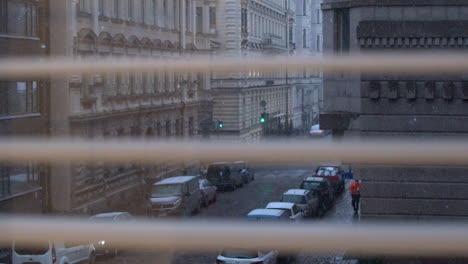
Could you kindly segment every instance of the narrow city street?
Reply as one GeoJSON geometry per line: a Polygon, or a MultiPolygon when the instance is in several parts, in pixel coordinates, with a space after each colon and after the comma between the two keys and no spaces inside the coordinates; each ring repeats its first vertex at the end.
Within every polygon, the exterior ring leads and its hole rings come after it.
{"type": "MultiPolygon", "coordinates": [[[[255,181],[245,185],[244,187],[231,192],[219,192],[217,196],[217,202],[203,209],[192,218],[200,219],[206,218],[237,219],[242,219],[252,210],[258,208],[264,208],[269,202],[278,201],[281,197],[282,193],[288,189],[297,188],[304,177],[312,175],[313,167],[306,169],[299,169],[295,168],[283,169],[274,169],[272,168],[256,170],[255,181]]],[[[98,264],[134,264],[159,263],[168,256],[173,264],[191,263],[192,264],[210,264],[215,263],[217,253],[215,248],[212,252],[195,253],[176,252],[171,256],[157,252],[145,253],[127,252],[115,258],[102,259],[98,260],[98,264]]],[[[306,219],[312,224],[316,221],[336,221],[348,223],[354,221],[350,198],[349,194],[345,191],[344,195],[337,197],[335,206],[330,210],[320,219],[306,219]]],[[[350,261],[342,261],[343,252],[332,252],[325,256],[318,256],[309,254],[306,252],[301,252],[297,258],[296,263],[312,264],[339,263],[353,263],[350,261]]]]}

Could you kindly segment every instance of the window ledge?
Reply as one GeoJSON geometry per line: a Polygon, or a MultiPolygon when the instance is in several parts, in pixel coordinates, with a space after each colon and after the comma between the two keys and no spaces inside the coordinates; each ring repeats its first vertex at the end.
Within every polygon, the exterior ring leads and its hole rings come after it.
{"type": "Polygon", "coordinates": [[[43,190],[42,189],[42,187],[38,187],[25,191],[21,192],[9,195],[10,196],[0,197],[0,201],[4,201],[12,199],[17,197],[26,195],[27,194],[39,191],[43,190]]]}
{"type": "Polygon", "coordinates": [[[123,20],[119,18],[111,18],[111,22],[121,24],[123,23],[123,20]]]}
{"type": "Polygon", "coordinates": [[[42,115],[39,113],[28,113],[24,114],[18,114],[12,115],[0,116],[0,120],[7,120],[11,119],[28,118],[35,117],[39,117],[42,115]]]}
{"type": "Polygon", "coordinates": [[[34,40],[40,40],[40,38],[38,37],[24,36],[20,36],[5,34],[0,34],[0,38],[6,38],[17,39],[34,40]]]}
{"type": "Polygon", "coordinates": [[[91,17],[92,16],[91,13],[83,11],[78,11],[78,16],[85,17],[91,17]]]}
{"type": "Polygon", "coordinates": [[[99,20],[104,21],[109,21],[110,18],[106,16],[101,16],[103,15],[99,16],[99,20]]]}

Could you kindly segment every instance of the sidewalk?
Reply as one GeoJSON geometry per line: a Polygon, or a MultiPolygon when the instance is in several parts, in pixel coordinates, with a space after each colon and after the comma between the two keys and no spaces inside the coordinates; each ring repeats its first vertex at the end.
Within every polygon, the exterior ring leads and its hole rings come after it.
{"type": "MultiPolygon", "coordinates": [[[[347,180],[346,185],[345,192],[339,196],[336,200],[335,206],[329,211],[327,213],[320,221],[323,221],[339,223],[351,223],[355,221],[359,221],[359,216],[354,214],[351,202],[351,197],[348,190],[352,180],[347,180]]],[[[357,260],[345,259],[344,252],[340,251],[335,251],[331,250],[329,254],[319,256],[315,255],[305,252],[300,254],[297,260],[297,264],[356,264],[359,262],[357,260]]]]}

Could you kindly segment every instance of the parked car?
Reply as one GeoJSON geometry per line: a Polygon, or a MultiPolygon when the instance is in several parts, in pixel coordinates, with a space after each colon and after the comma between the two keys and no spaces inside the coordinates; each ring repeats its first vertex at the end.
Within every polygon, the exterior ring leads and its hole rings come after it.
{"type": "Polygon", "coordinates": [[[0,244],[0,264],[10,264],[12,260],[11,259],[11,255],[12,253],[11,242],[8,246],[3,244],[0,244]]]}
{"type": "Polygon", "coordinates": [[[304,216],[304,212],[299,209],[296,204],[292,203],[284,202],[270,202],[266,207],[266,209],[272,209],[285,210],[290,212],[290,219],[294,221],[300,221],[302,220],[304,216]]]}
{"type": "Polygon", "coordinates": [[[335,193],[341,193],[344,191],[345,187],[345,182],[342,176],[343,171],[342,170],[340,166],[331,165],[327,165],[325,166],[319,166],[316,170],[313,176],[314,177],[323,177],[327,178],[333,187],[335,191],[335,193]]]}
{"type": "Polygon", "coordinates": [[[190,215],[194,212],[200,210],[201,204],[201,198],[199,184],[199,176],[178,176],[165,179],[153,184],[149,198],[149,214],[153,216],[167,216],[182,215],[186,216],[190,215]]]}
{"type": "Polygon", "coordinates": [[[278,252],[273,250],[268,252],[254,250],[248,249],[223,249],[219,254],[216,260],[216,264],[276,264],[277,262],[278,252]]]}
{"type": "Polygon", "coordinates": [[[216,201],[217,195],[217,187],[212,184],[208,180],[204,179],[200,179],[202,180],[199,180],[199,185],[202,203],[202,206],[206,206],[211,203],[216,201]]]}
{"type": "Polygon", "coordinates": [[[229,189],[234,190],[239,187],[243,186],[243,180],[239,168],[234,167],[232,163],[228,162],[219,162],[213,163],[208,165],[207,175],[207,179],[219,189],[224,190],[229,189]]]}
{"type": "Polygon", "coordinates": [[[313,137],[320,137],[325,136],[330,134],[332,132],[329,130],[321,130],[319,124],[315,124],[317,125],[312,125],[310,129],[309,135],[313,137]]]}
{"type": "Polygon", "coordinates": [[[304,212],[304,216],[315,216],[319,215],[319,201],[317,196],[313,195],[313,192],[307,190],[301,189],[290,189],[284,193],[280,201],[281,202],[287,202],[296,204],[298,208],[304,212]]]}
{"type": "MultiPolygon", "coordinates": [[[[96,222],[101,223],[99,222],[104,222],[121,223],[134,221],[134,217],[130,213],[126,212],[112,212],[108,213],[104,213],[92,216],[89,219],[89,221],[96,222]]],[[[96,256],[118,256],[120,249],[112,246],[109,242],[104,240],[101,240],[94,243],[93,244],[95,251],[96,256]]]]}
{"type": "Polygon", "coordinates": [[[253,169],[248,167],[247,163],[244,161],[237,161],[233,163],[236,168],[240,170],[240,173],[242,177],[244,183],[248,183],[254,180],[255,178],[255,174],[253,169]]]}
{"type": "Polygon", "coordinates": [[[304,189],[311,191],[318,197],[319,201],[319,207],[324,211],[330,209],[333,205],[334,200],[335,196],[335,192],[333,188],[329,182],[327,178],[317,177],[306,177],[301,184],[299,188],[304,189]]]}
{"type": "Polygon", "coordinates": [[[249,220],[264,221],[274,221],[285,220],[289,220],[291,216],[291,212],[287,210],[277,209],[254,209],[247,215],[247,219],[249,220]]]}
{"type": "Polygon", "coordinates": [[[71,264],[84,263],[93,264],[95,260],[95,250],[93,244],[84,244],[72,241],[64,242],[53,242],[45,240],[43,242],[34,246],[24,245],[19,242],[13,242],[12,247],[12,264],[32,264],[30,263],[39,264],[71,264]]]}

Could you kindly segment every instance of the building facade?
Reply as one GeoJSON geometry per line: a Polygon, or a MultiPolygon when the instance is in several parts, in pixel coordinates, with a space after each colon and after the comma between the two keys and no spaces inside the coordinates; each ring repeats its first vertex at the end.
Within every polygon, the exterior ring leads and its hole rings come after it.
{"type": "MultiPolygon", "coordinates": [[[[49,119],[49,81],[45,79],[5,79],[0,81],[0,136],[46,136],[50,133],[48,127],[49,119]]],[[[48,20],[46,15],[48,10],[48,2],[43,0],[37,1],[20,1],[1,0],[0,5],[0,57],[47,56],[49,47],[48,36],[48,20]]],[[[47,211],[48,203],[48,179],[49,171],[47,166],[34,162],[26,162],[19,164],[0,164],[0,212],[13,213],[41,213],[47,211]]]]}
{"type": "MultiPolygon", "coordinates": [[[[299,104],[304,101],[299,97],[304,94],[296,85],[308,87],[317,79],[317,74],[312,72],[294,73],[285,71],[281,72],[263,72],[258,69],[247,69],[246,71],[212,76],[212,83],[214,99],[213,116],[214,121],[223,121],[224,127],[216,132],[224,138],[239,139],[250,142],[258,140],[263,135],[273,134],[278,135],[290,133],[293,129],[303,126],[304,113],[301,111],[306,109],[299,104]],[[266,123],[261,123],[260,119],[263,113],[268,117],[266,123]]],[[[305,39],[310,46],[310,1],[306,1],[308,5],[304,18],[297,16],[297,11],[303,7],[295,1],[261,0],[248,0],[242,1],[228,0],[218,7],[218,40],[221,46],[216,50],[216,54],[228,56],[240,56],[252,59],[268,56],[295,54],[298,46],[297,41],[298,36],[297,31],[305,27],[307,31],[305,39]]],[[[304,37],[301,32],[300,38],[304,37]]]]}
{"type": "MultiPolygon", "coordinates": [[[[447,138],[465,135],[468,131],[468,81],[465,75],[445,75],[437,74],[412,76],[408,75],[402,76],[383,74],[368,75],[356,73],[341,73],[324,75],[324,113],[321,117],[321,126],[327,129],[333,129],[336,137],[409,137],[415,140],[422,138],[447,138]]],[[[462,51],[466,48],[468,37],[467,25],[468,1],[427,1],[419,0],[407,1],[393,0],[380,3],[373,1],[328,1],[322,5],[324,24],[324,47],[326,54],[353,54],[415,52],[421,51],[425,52],[462,51]]],[[[410,219],[466,219],[468,210],[468,191],[464,187],[468,182],[466,176],[468,168],[438,167],[367,167],[356,170],[356,174],[363,181],[361,211],[363,218],[410,219]]]]}
{"type": "MultiPolygon", "coordinates": [[[[210,120],[211,97],[209,75],[204,73],[164,72],[130,72],[126,73],[84,74],[77,73],[65,78],[53,78],[51,90],[51,136],[68,135],[100,139],[120,137],[129,137],[150,139],[167,138],[185,138],[198,136],[210,120]]],[[[155,60],[174,59],[186,59],[192,56],[210,54],[211,40],[216,34],[214,15],[215,1],[177,0],[79,0],[51,0],[51,19],[62,22],[51,25],[51,55],[56,56],[66,56],[78,58],[151,58],[155,60]]],[[[151,183],[159,179],[176,174],[188,173],[192,164],[161,164],[156,162],[150,166],[135,164],[107,165],[97,162],[93,164],[83,164],[77,163],[52,166],[51,184],[52,192],[52,209],[57,212],[95,213],[125,206],[130,207],[145,194],[143,183],[151,183]]]]}

